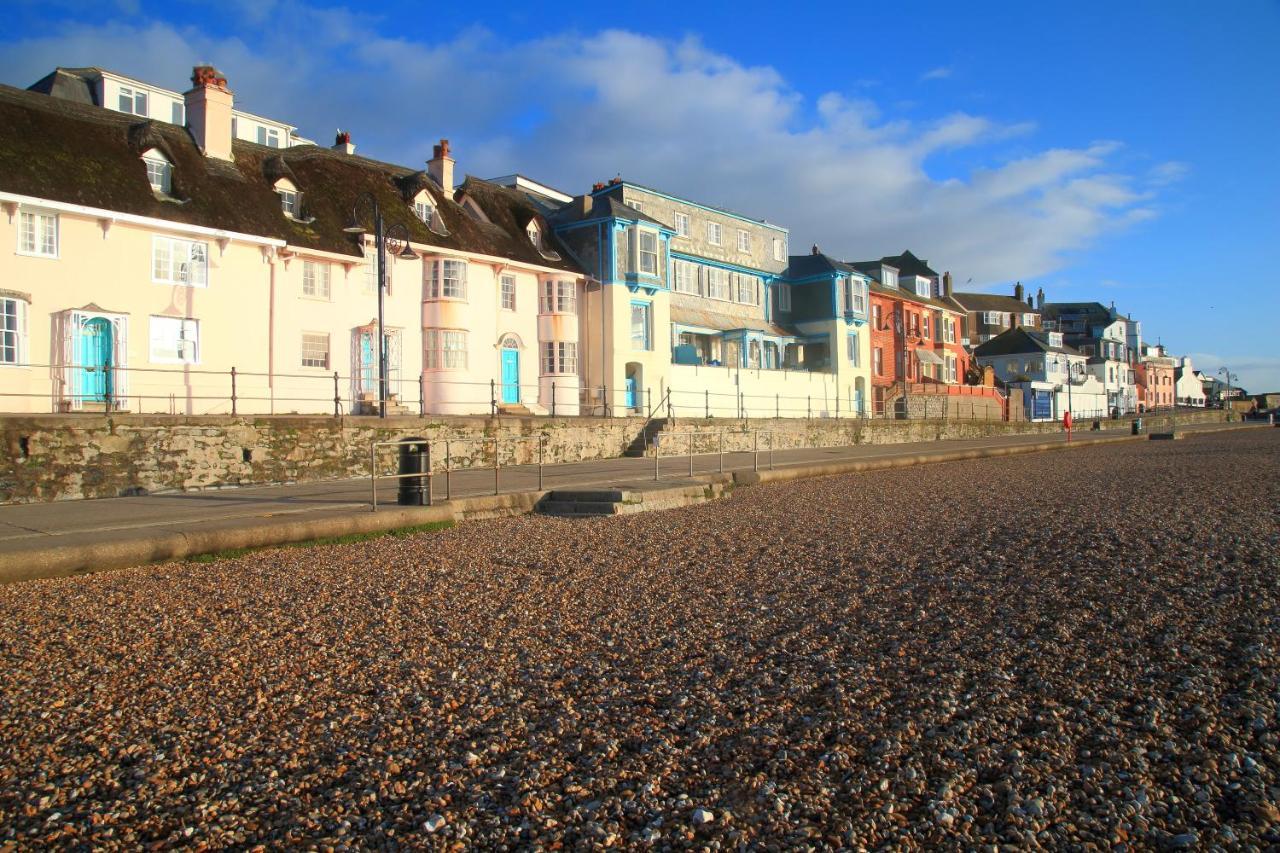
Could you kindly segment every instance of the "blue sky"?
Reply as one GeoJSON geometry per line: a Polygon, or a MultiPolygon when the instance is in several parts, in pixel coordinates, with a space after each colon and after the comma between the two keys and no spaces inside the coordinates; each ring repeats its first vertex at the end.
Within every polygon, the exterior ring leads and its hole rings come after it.
{"type": "Polygon", "coordinates": [[[1280,204],[1280,2],[1155,2],[820,4],[680,4],[678,14],[643,4],[537,4],[492,11],[464,4],[383,3],[373,17],[353,5],[282,0],[195,2],[16,0],[0,43],[0,81],[25,87],[56,65],[95,64],[181,90],[197,62],[212,62],[228,75],[240,107],[298,124],[301,133],[327,144],[337,126],[350,130],[362,154],[408,164],[422,163],[439,137],[451,138],[460,170],[486,177],[518,170],[574,193],[615,174],[789,226],[795,252],[815,242],[832,255],[860,260],[910,249],[975,289],[1008,291],[1015,278],[1057,300],[1096,299],[1142,319],[1145,334],[1211,370],[1228,363],[1250,390],[1280,390],[1280,204]]]}

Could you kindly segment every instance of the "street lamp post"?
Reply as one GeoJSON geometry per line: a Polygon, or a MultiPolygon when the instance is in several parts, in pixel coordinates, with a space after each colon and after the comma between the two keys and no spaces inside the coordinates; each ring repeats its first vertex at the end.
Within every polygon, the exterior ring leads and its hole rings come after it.
{"type": "Polygon", "coordinates": [[[358,196],[353,204],[350,224],[343,231],[362,236],[367,230],[361,222],[360,214],[362,205],[367,203],[372,213],[377,261],[376,271],[378,303],[377,326],[378,366],[378,413],[380,418],[386,418],[386,404],[388,397],[388,370],[384,320],[384,307],[386,283],[385,254],[388,249],[407,261],[418,257],[411,248],[408,228],[402,223],[396,223],[386,226],[376,198],[370,191],[358,196]]]}
{"type": "Polygon", "coordinates": [[[1062,365],[1066,374],[1066,382],[1068,393],[1068,413],[1073,412],[1072,391],[1071,362],[1065,355],[1058,354],[1054,359],[1055,364],[1062,365]]]}
{"type": "Polygon", "coordinates": [[[1224,376],[1226,380],[1226,390],[1224,398],[1223,407],[1227,412],[1227,418],[1230,419],[1231,391],[1231,382],[1234,380],[1238,381],[1238,375],[1230,372],[1228,368],[1224,366],[1219,369],[1219,374],[1224,376]]]}

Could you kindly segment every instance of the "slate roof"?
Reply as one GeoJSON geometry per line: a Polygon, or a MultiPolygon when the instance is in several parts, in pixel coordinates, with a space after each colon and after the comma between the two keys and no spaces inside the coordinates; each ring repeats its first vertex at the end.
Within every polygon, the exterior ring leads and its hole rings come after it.
{"type": "Polygon", "coordinates": [[[1116,318],[1112,310],[1098,302],[1046,302],[1041,309],[1042,315],[1047,319],[1057,319],[1063,316],[1084,317],[1090,322],[1108,322],[1116,318]]]}
{"type": "Polygon", "coordinates": [[[791,255],[788,259],[788,266],[783,275],[789,279],[801,279],[824,274],[855,273],[862,275],[869,275],[847,263],[835,259],[823,253],[819,252],[802,255],[791,255]]]}
{"type": "Polygon", "coordinates": [[[933,278],[938,277],[938,273],[929,267],[927,261],[920,259],[908,250],[904,250],[899,256],[888,256],[881,258],[881,262],[898,269],[901,276],[920,276],[933,278]]]}
{"type": "Polygon", "coordinates": [[[1048,343],[1048,333],[1019,327],[1006,331],[977,347],[972,351],[975,357],[1042,352],[1053,352],[1071,355],[1083,355],[1079,351],[1069,345],[1053,346],[1048,343]]]}
{"type": "Polygon", "coordinates": [[[577,271],[571,261],[549,262],[529,241],[522,227],[515,232],[478,222],[436,184],[416,170],[312,145],[275,149],[238,139],[232,142],[233,163],[203,156],[185,128],[11,87],[0,85],[0,191],[282,240],[296,246],[362,257],[359,239],[345,232],[356,197],[365,192],[373,193],[387,222],[405,224],[413,242],[577,271]],[[172,199],[160,198],[151,190],[141,158],[143,144],[160,148],[173,164],[172,199]],[[406,189],[425,189],[435,203],[445,235],[434,232],[414,216],[406,189]],[[302,193],[300,217],[292,219],[283,214],[270,175],[288,175],[302,193]]]}
{"type": "Polygon", "coordinates": [[[613,218],[644,221],[670,230],[674,230],[671,226],[623,203],[610,195],[602,194],[593,197],[590,212],[582,216],[577,201],[567,204],[547,218],[554,224],[563,224],[600,218],[613,218]]]}
{"type": "Polygon", "coordinates": [[[733,331],[745,329],[782,337],[798,337],[802,336],[795,328],[768,321],[761,317],[748,317],[737,315],[732,315],[704,309],[672,304],[670,308],[671,323],[712,329],[720,331],[733,331]]]}
{"type": "Polygon", "coordinates": [[[953,292],[952,298],[969,312],[990,311],[999,311],[1013,313],[1041,313],[1038,309],[1011,296],[1000,294],[992,294],[968,292],[953,292]]]}

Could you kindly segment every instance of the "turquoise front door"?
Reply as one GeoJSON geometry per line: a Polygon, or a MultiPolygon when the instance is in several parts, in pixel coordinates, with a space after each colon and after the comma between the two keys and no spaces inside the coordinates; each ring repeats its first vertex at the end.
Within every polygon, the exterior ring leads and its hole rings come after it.
{"type": "Polygon", "coordinates": [[[637,381],[635,375],[630,375],[626,377],[625,395],[625,406],[629,409],[633,410],[637,408],[637,381]]]}
{"type": "Polygon", "coordinates": [[[362,331],[359,335],[361,380],[360,381],[360,392],[378,394],[378,354],[375,350],[373,339],[375,333],[362,331]]]}
{"type": "Polygon", "coordinates": [[[77,361],[79,365],[79,393],[81,402],[107,402],[113,393],[111,369],[113,362],[113,331],[111,321],[98,317],[84,321],[79,331],[77,361]]]}
{"type": "Polygon", "coordinates": [[[519,373],[519,350],[504,346],[501,353],[502,403],[507,404],[518,404],[520,400],[519,373]]]}

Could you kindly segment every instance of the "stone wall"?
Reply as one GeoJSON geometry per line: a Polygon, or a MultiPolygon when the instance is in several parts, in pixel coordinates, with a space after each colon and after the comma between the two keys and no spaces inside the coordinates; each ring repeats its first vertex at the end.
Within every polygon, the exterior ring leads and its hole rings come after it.
{"type": "MultiPolygon", "coordinates": [[[[24,503],[291,482],[311,482],[368,475],[371,442],[417,436],[431,440],[433,469],[443,470],[446,440],[453,468],[493,465],[493,438],[499,439],[501,465],[536,462],[541,435],[547,464],[618,457],[639,441],[645,422],[642,418],[518,417],[390,418],[381,423],[371,418],[276,417],[251,418],[143,416],[44,415],[40,416],[0,416],[0,438],[5,452],[0,464],[0,503],[24,503]]],[[[675,431],[696,433],[697,449],[706,453],[719,449],[719,432],[726,429],[726,449],[767,448],[771,440],[775,448],[879,444],[1061,431],[1057,423],[1014,423],[961,420],[761,419],[745,420],[676,418],[675,431]]],[[[1224,412],[1209,410],[1178,415],[1178,422],[1223,421],[1224,412]]],[[[687,438],[666,438],[663,455],[687,452],[687,438]]],[[[394,470],[394,447],[382,448],[382,471],[394,470]]],[[[1167,416],[1146,417],[1148,430],[1167,429],[1167,416]]],[[[1129,430],[1129,420],[1100,421],[1102,428],[1129,430]]]]}

